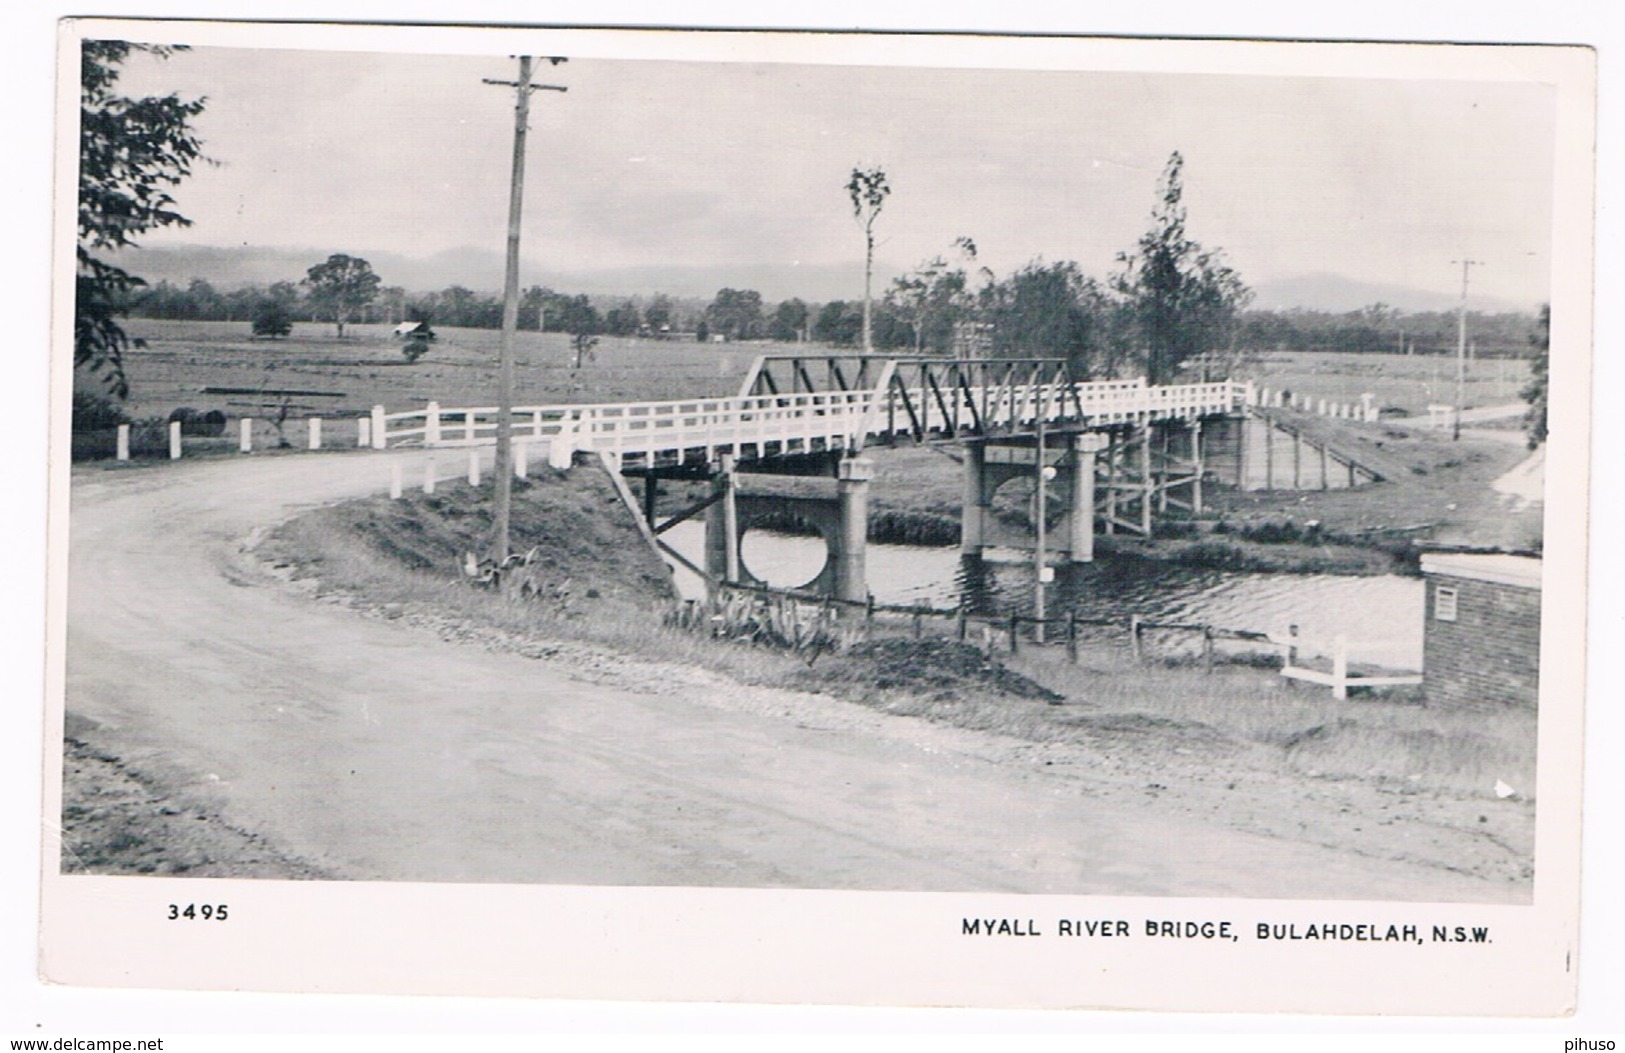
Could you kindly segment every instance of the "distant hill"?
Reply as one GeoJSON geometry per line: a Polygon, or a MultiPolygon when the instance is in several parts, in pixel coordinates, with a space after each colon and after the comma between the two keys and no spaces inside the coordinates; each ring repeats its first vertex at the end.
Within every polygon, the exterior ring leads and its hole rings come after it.
{"type": "MultiPolygon", "coordinates": [[[[411,292],[438,291],[454,284],[490,294],[501,290],[504,278],[503,254],[474,248],[447,250],[423,258],[353,247],[330,250],[183,245],[149,247],[120,254],[115,260],[152,284],[162,279],[181,286],[199,276],[219,288],[302,280],[307,270],[337,250],[367,259],[385,285],[400,285],[411,292]]],[[[769,302],[796,297],[815,302],[862,297],[862,261],[849,266],[802,266],[790,264],[758,264],[670,266],[594,270],[558,268],[527,259],[521,267],[522,286],[543,285],[561,292],[627,296],[662,292],[672,296],[711,298],[724,287],[756,289],[769,302]]],[[[877,268],[875,288],[884,288],[895,275],[877,268]]]]}
{"type": "MultiPolygon", "coordinates": [[[[1400,285],[1364,282],[1324,272],[1256,283],[1255,287],[1254,309],[1285,310],[1295,307],[1331,312],[1348,312],[1373,304],[1382,303],[1405,312],[1454,310],[1459,302],[1458,294],[1425,290],[1400,285]]],[[[1489,313],[1534,313],[1539,305],[1475,295],[1470,300],[1470,310],[1489,313]]]]}
{"type": "MultiPolygon", "coordinates": [[[[334,250],[177,245],[145,248],[120,254],[116,260],[150,282],[165,280],[181,286],[198,276],[221,288],[303,279],[307,269],[337,250],[367,258],[386,285],[399,285],[412,292],[437,291],[456,284],[484,293],[496,293],[503,284],[503,254],[467,246],[419,258],[351,246],[334,250]]],[[[663,293],[677,297],[711,298],[723,287],[756,289],[769,303],[797,296],[812,303],[862,297],[862,265],[813,266],[750,263],[599,269],[562,268],[527,259],[521,273],[522,286],[541,285],[563,292],[606,296],[663,293]]],[[[1283,310],[1295,307],[1342,313],[1380,302],[1404,311],[1453,310],[1458,300],[1450,293],[1360,281],[1325,272],[1256,283],[1254,308],[1283,310]]],[[[1474,295],[1471,305],[1475,311],[1533,313],[1536,305],[1474,295]]],[[[878,267],[874,282],[877,292],[886,288],[898,273],[878,267]]]]}

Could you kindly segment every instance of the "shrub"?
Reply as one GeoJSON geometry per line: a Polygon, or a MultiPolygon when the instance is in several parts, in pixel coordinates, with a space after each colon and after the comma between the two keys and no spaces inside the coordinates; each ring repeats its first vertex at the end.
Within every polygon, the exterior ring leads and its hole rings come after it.
{"type": "Polygon", "coordinates": [[[108,430],[129,422],[129,418],[122,407],[109,396],[89,392],[75,391],[73,395],[71,431],[75,433],[82,433],[108,430]]]}
{"type": "Polygon", "coordinates": [[[293,329],[293,320],[285,305],[278,300],[262,300],[255,306],[252,318],[252,334],[257,337],[262,336],[276,338],[288,336],[293,329]]]}
{"type": "Polygon", "coordinates": [[[1161,539],[1187,539],[1196,536],[1198,532],[1198,527],[1196,523],[1190,521],[1176,520],[1166,520],[1156,524],[1154,530],[1154,537],[1161,539]]]}
{"type": "Polygon", "coordinates": [[[1254,569],[1254,562],[1243,550],[1234,545],[1222,542],[1204,541],[1190,545],[1179,552],[1179,562],[1189,566],[1220,570],[1242,571],[1254,569]]]}
{"type": "Polygon", "coordinates": [[[180,422],[182,434],[207,437],[218,437],[224,434],[226,423],[226,416],[220,410],[201,411],[188,407],[176,408],[170,415],[166,423],[180,422]]]}
{"type": "Polygon", "coordinates": [[[1303,538],[1303,533],[1295,523],[1287,521],[1285,522],[1267,522],[1253,526],[1242,527],[1239,532],[1245,539],[1264,544],[1297,542],[1303,538]]]}
{"type": "Polygon", "coordinates": [[[418,337],[407,341],[402,348],[403,357],[409,364],[417,362],[429,349],[429,339],[418,337]]]}

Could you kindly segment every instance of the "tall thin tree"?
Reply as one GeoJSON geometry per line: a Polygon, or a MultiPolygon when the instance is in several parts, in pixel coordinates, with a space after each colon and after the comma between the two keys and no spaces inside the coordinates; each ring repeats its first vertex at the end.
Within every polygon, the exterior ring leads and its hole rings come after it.
{"type": "Polygon", "coordinates": [[[885,171],[877,166],[869,169],[854,166],[846,189],[852,204],[854,216],[864,231],[866,246],[862,331],[863,349],[866,354],[873,352],[872,329],[872,274],[875,240],[874,225],[891,191],[885,171]]]}

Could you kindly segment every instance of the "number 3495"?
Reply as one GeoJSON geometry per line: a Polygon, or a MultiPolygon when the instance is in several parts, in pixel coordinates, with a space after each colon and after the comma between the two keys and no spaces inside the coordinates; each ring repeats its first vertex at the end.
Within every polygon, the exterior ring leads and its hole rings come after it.
{"type": "Polygon", "coordinates": [[[210,920],[225,921],[228,915],[228,906],[224,904],[188,904],[184,906],[172,903],[168,905],[167,920],[210,920]]]}

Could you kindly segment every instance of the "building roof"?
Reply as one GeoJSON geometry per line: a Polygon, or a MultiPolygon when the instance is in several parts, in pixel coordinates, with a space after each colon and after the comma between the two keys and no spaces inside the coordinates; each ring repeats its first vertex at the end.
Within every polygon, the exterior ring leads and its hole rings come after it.
{"type": "Polygon", "coordinates": [[[1539,558],[1496,553],[1424,553],[1421,557],[1421,568],[1424,574],[1436,574],[1537,589],[1541,587],[1542,562],[1539,558]]]}

